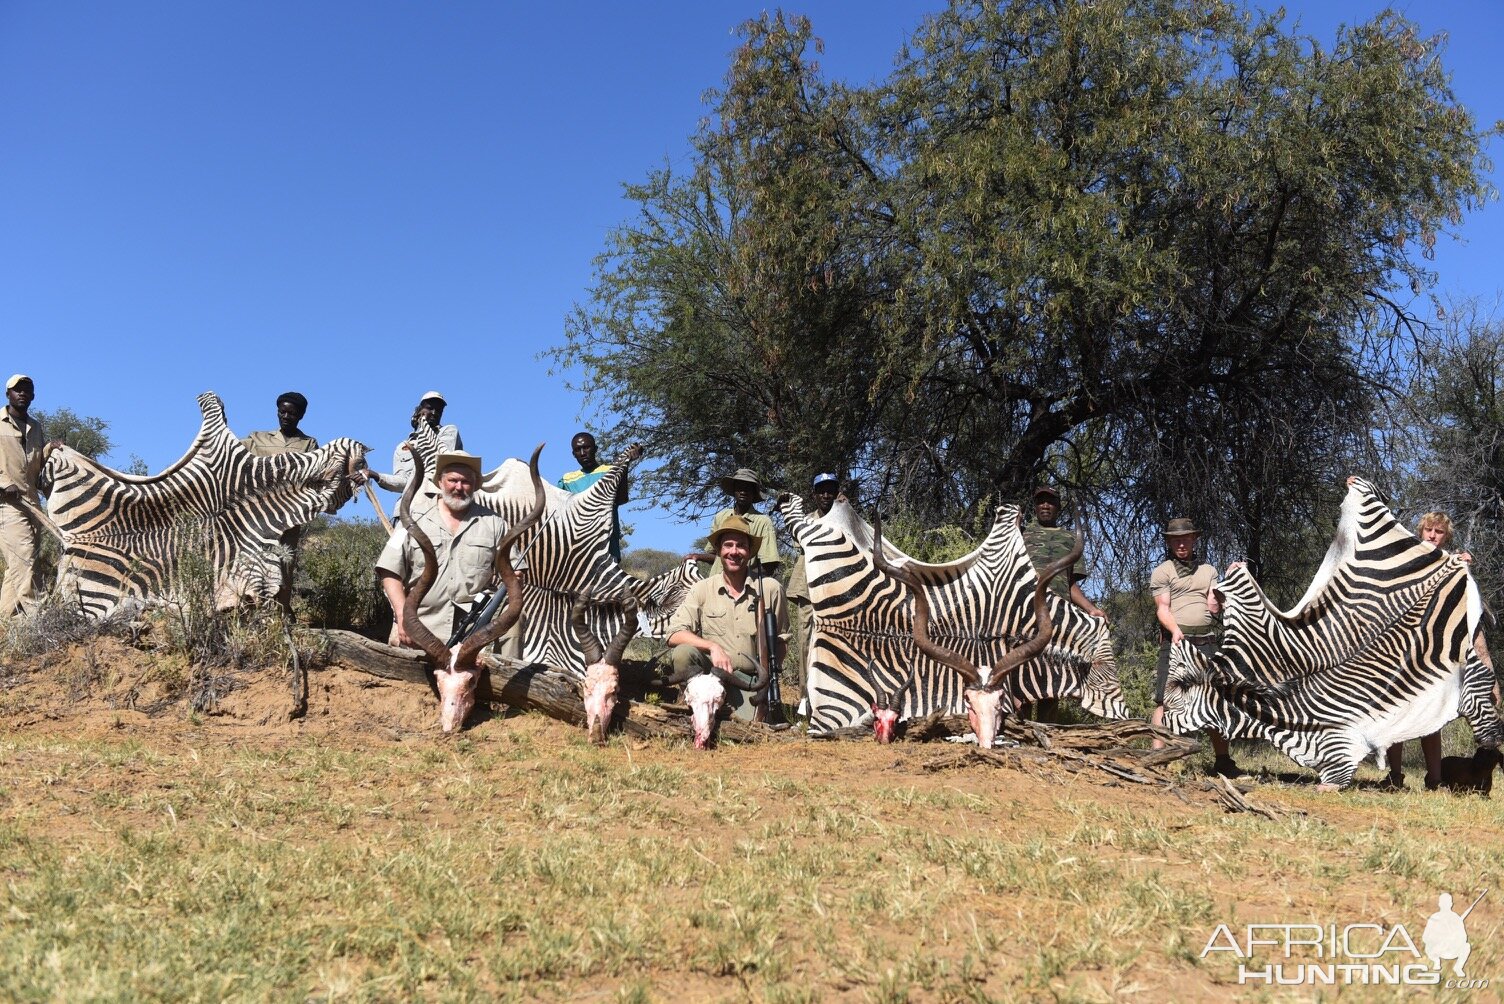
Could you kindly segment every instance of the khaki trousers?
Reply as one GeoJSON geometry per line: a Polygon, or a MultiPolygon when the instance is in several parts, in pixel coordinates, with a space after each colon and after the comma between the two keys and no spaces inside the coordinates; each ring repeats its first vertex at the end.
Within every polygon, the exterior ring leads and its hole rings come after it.
{"type": "MultiPolygon", "coordinates": [[[[673,648],[670,654],[670,660],[675,675],[693,666],[702,671],[710,671],[711,662],[709,653],[688,644],[681,644],[673,648]]],[[[751,692],[727,686],[725,690],[724,707],[728,708],[736,719],[743,721],[752,721],[756,710],[751,700],[751,692]]],[[[753,683],[757,678],[759,670],[756,662],[745,654],[728,651],[736,675],[746,683],[753,683]]]]}
{"type": "Polygon", "coordinates": [[[36,605],[34,574],[37,545],[36,528],[19,504],[8,501],[0,501],[0,554],[5,562],[3,581],[0,585],[0,621],[12,617],[19,607],[29,610],[36,605]]]}

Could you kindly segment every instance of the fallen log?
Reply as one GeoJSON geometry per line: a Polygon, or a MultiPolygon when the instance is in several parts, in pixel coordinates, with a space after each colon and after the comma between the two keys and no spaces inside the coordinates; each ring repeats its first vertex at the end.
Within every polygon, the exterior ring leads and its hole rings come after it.
{"type": "MultiPolygon", "coordinates": [[[[486,652],[478,660],[489,676],[489,694],[482,690],[477,699],[518,709],[538,711],[569,724],[582,727],[587,717],[574,678],[545,664],[524,664],[486,652]]],[[[329,662],[386,679],[432,688],[426,656],[421,651],[390,646],[348,631],[330,630],[323,633],[329,662]]],[[[612,722],[628,735],[644,738],[693,738],[693,730],[687,706],[621,699],[612,722]]],[[[776,732],[767,725],[725,718],[716,729],[721,740],[740,742],[795,739],[793,731],[776,732]]]]}

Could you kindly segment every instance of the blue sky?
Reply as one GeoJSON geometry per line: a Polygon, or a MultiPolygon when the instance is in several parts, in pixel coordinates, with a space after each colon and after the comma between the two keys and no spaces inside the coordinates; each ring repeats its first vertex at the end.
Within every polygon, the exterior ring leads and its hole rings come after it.
{"type": "MultiPolygon", "coordinates": [[[[64,407],[108,420],[120,467],[135,453],[157,471],[179,456],[197,428],[196,394],[217,391],[237,432],[274,427],[275,395],[296,388],[312,400],[304,429],[322,440],[347,434],[373,447],[372,464],[385,469],[421,391],[442,389],[468,446],[491,467],[545,439],[544,470],[551,478],[573,467],[567,442],[589,410],[537,354],[563,340],[563,316],[588,294],[592,263],[610,229],[631,215],[620,188],[666,162],[684,168],[705,90],[722,82],[739,23],[764,8],[739,2],[599,3],[182,2],[66,3],[55,0],[0,0],[0,328],[7,348],[0,369],[35,376],[40,410],[64,407]]],[[[787,7],[810,15],[827,48],[820,60],[828,75],[861,83],[886,75],[898,48],[936,3],[819,0],[787,7]]],[[[1430,32],[1446,31],[1455,91],[1484,124],[1504,117],[1498,50],[1504,41],[1504,3],[1431,2],[1396,5],[1430,32]]],[[[1497,297],[1504,214],[1496,203],[1464,220],[1461,245],[1444,240],[1436,261],[1442,295],[1497,297]]],[[[701,532],[638,500],[624,516],[638,528],[632,545],[683,551],[701,532]]],[[[1329,43],[1336,24],[1366,20],[1384,5],[1353,2],[1287,3],[1306,31],[1329,43]]]]}

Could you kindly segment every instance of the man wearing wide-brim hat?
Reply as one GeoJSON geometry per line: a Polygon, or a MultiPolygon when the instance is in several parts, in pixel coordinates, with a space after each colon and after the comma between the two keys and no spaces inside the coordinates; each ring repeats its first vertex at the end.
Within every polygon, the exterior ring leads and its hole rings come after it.
{"type": "MultiPolygon", "coordinates": [[[[496,550],[509,527],[500,515],[472,499],[482,480],[481,458],[463,451],[440,453],[432,481],[439,491],[434,504],[420,510],[415,505],[411,514],[433,543],[438,563],[437,578],[418,607],[417,618],[437,637],[447,642],[477,594],[490,589],[495,571],[496,550]]],[[[391,535],[376,564],[378,578],[398,621],[395,632],[396,644],[411,646],[409,633],[401,618],[408,591],[425,568],[422,552],[403,526],[391,535]]]]}
{"type": "MultiPolygon", "coordinates": [[[[1155,678],[1154,699],[1156,706],[1150,722],[1160,727],[1164,716],[1164,692],[1167,681],[1171,645],[1184,639],[1210,657],[1219,647],[1221,601],[1215,586],[1219,574],[1212,565],[1199,560],[1196,553],[1200,533],[1191,518],[1170,519],[1163,533],[1169,558],[1152,571],[1150,584],[1156,605],[1156,617],[1161,627],[1161,643],[1155,678]]],[[[1238,777],[1242,772],[1231,758],[1226,738],[1217,733],[1208,731],[1215,755],[1214,771],[1228,777],[1238,777]]]]}
{"type": "Polygon", "coordinates": [[[36,605],[35,564],[37,548],[36,507],[39,477],[45,440],[41,423],[28,412],[35,395],[34,380],[25,374],[14,374],[5,382],[6,404],[0,411],[0,552],[5,562],[4,576],[0,583],[0,624],[12,617],[20,607],[29,610],[36,605]]]}
{"type": "MultiPolygon", "coordinates": [[[[758,608],[759,587],[765,608],[775,614],[778,656],[782,661],[788,638],[787,610],[781,585],[771,575],[759,578],[749,575],[749,562],[762,543],[747,520],[733,512],[710,534],[709,543],[722,569],[691,587],[669,623],[667,639],[675,675],[693,666],[707,672],[710,667],[735,674],[750,686],[758,677],[758,608]]],[[[755,710],[745,691],[728,687],[724,702],[736,718],[751,721],[755,710]]]]}
{"type": "MultiPolygon", "coordinates": [[[[717,513],[712,522],[712,534],[732,515],[738,516],[749,525],[751,534],[760,541],[752,557],[761,559],[764,575],[774,575],[779,568],[781,560],[774,527],[769,517],[752,508],[764,498],[758,477],[751,469],[742,468],[719,480],[720,487],[733,497],[733,506],[717,513]]],[[[721,572],[719,559],[712,555],[715,560],[710,571],[711,577],[721,572]]]]}

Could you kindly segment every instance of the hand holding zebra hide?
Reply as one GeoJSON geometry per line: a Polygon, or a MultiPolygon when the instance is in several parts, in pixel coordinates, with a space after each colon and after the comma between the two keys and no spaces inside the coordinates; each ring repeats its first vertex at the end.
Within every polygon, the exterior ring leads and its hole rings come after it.
{"type": "Polygon", "coordinates": [[[47,509],[63,540],[58,586],[68,595],[77,595],[89,616],[102,619],[127,599],[170,599],[182,583],[181,560],[208,561],[212,571],[217,607],[273,600],[282,582],[279,540],[285,532],[338,509],[354,495],[354,477],[363,467],[367,447],[350,438],[339,438],[310,453],[254,457],[228,428],[221,400],[210,392],[197,398],[202,417],[200,430],[185,454],[162,473],[139,477],[110,469],[65,446],[50,450],[41,475],[50,488],[47,509]]]}
{"type": "Polygon", "coordinates": [[[1178,733],[1211,728],[1230,738],[1265,738],[1301,765],[1317,771],[1324,789],[1349,786],[1359,761],[1400,742],[1435,732],[1460,714],[1467,718],[1480,745],[1496,747],[1502,730],[1492,694],[1492,674],[1475,653],[1472,640],[1482,611],[1478,590],[1463,562],[1417,539],[1394,515],[1371,484],[1351,477],[1334,540],[1306,595],[1289,612],[1276,609],[1241,563],[1230,567],[1220,587],[1225,595],[1222,649],[1208,658],[1186,641],[1173,645],[1165,701],[1165,725],[1178,733]]]}

